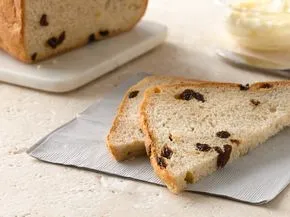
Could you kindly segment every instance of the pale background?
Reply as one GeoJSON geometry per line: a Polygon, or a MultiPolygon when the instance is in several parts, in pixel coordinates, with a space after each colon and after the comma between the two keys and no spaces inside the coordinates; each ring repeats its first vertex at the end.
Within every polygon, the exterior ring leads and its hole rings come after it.
{"type": "Polygon", "coordinates": [[[155,20],[168,25],[170,31],[167,43],[146,55],[95,81],[81,89],[67,94],[56,95],[31,90],[0,83],[0,217],[51,216],[55,217],[104,216],[159,216],[229,217],[236,216],[267,217],[274,216],[285,217],[290,215],[290,188],[288,188],[272,202],[263,206],[254,206],[214,197],[190,193],[184,193],[177,196],[170,193],[164,188],[148,184],[76,169],[48,164],[37,161],[26,155],[25,151],[39,139],[62,124],[68,121],[108,91],[121,80],[138,71],[154,72],[160,74],[177,74],[204,80],[231,81],[243,83],[281,78],[239,70],[222,62],[214,53],[215,42],[220,34],[218,26],[222,10],[213,4],[211,0],[185,0],[181,1],[167,0],[151,0],[148,12],[145,19],[155,20]]]}

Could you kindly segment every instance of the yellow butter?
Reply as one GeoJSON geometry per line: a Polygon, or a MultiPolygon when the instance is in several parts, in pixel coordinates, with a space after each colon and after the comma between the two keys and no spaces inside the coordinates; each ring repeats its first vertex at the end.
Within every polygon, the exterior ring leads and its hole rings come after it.
{"type": "Polygon", "coordinates": [[[290,6],[289,1],[281,1],[277,3],[273,4],[273,1],[267,0],[247,0],[231,6],[231,10],[229,14],[226,19],[226,27],[229,32],[240,45],[250,49],[259,50],[273,51],[280,50],[286,50],[290,49],[290,6]]]}

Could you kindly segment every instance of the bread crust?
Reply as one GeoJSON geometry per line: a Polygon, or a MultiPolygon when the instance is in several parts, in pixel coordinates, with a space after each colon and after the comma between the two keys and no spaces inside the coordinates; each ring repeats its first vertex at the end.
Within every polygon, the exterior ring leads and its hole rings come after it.
{"type": "Polygon", "coordinates": [[[25,0],[2,0],[0,3],[0,47],[5,51],[16,58],[22,61],[27,62],[28,57],[25,49],[24,40],[24,14],[25,0]]]}
{"type": "MultiPolygon", "coordinates": [[[[49,58],[69,51],[85,45],[89,42],[86,40],[81,41],[69,48],[61,49],[52,54],[42,56],[35,61],[32,60],[31,56],[26,49],[25,40],[25,0],[1,0],[0,3],[0,48],[5,51],[10,55],[19,60],[26,63],[34,63],[38,61],[44,60],[49,58]]],[[[106,38],[109,38],[120,34],[121,33],[130,31],[141,19],[144,15],[146,11],[148,4],[148,0],[144,0],[144,6],[139,18],[135,21],[130,24],[128,28],[121,31],[117,31],[109,34],[106,38]]],[[[105,38],[99,36],[96,31],[96,40],[100,40],[105,38]]]]}
{"type": "MultiPolygon", "coordinates": [[[[154,138],[154,134],[150,128],[148,122],[148,116],[146,110],[150,103],[150,96],[151,96],[159,92],[164,88],[177,87],[175,88],[184,87],[221,87],[240,88],[241,84],[231,83],[225,83],[209,82],[195,83],[190,82],[186,83],[171,85],[160,85],[157,87],[151,88],[144,92],[144,97],[142,103],[140,107],[140,123],[142,127],[143,132],[145,135],[145,144],[147,151],[148,149],[151,164],[155,172],[159,177],[167,186],[170,191],[174,193],[178,193],[184,189],[178,185],[177,181],[169,171],[163,168],[158,165],[157,160],[158,155],[156,145],[156,139],[154,138]]],[[[263,88],[264,85],[269,85],[274,88],[278,86],[290,86],[290,80],[284,81],[260,82],[250,85],[248,91],[271,91],[271,88],[263,88]]],[[[195,177],[192,178],[195,180],[195,177]]]]}

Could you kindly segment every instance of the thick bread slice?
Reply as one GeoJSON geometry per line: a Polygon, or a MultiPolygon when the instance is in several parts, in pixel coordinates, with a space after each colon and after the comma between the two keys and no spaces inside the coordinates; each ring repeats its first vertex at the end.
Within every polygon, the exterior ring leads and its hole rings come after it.
{"type": "Polygon", "coordinates": [[[176,193],[182,191],[188,183],[195,183],[201,178],[210,174],[219,168],[224,167],[227,163],[244,155],[259,144],[264,142],[286,126],[290,126],[290,81],[281,82],[257,83],[249,87],[236,84],[213,83],[185,84],[154,87],[145,92],[144,100],[141,106],[141,121],[146,138],[146,146],[151,150],[150,160],[154,170],[172,192],[176,193]]]}
{"type": "Polygon", "coordinates": [[[93,41],[107,38],[129,30],[134,27],[144,14],[147,7],[148,0],[88,0],[84,1],[78,0],[0,0],[0,47],[13,56],[25,62],[29,63],[44,59],[86,44],[93,41]]]}
{"type": "Polygon", "coordinates": [[[124,160],[129,159],[136,156],[145,155],[145,151],[144,136],[140,127],[139,112],[139,105],[143,98],[143,94],[146,89],[160,84],[177,84],[187,80],[181,78],[166,76],[150,76],[145,78],[141,81],[129,89],[125,95],[120,105],[116,116],[111,129],[107,137],[107,146],[113,155],[116,160],[120,161],[124,160]]]}

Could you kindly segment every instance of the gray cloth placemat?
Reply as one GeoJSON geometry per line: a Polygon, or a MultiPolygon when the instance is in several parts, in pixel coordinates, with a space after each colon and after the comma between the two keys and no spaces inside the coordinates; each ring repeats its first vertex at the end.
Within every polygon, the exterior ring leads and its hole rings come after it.
{"type": "MultiPolygon", "coordinates": [[[[130,161],[119,163],[114,160],[106,148],[105,138],[110,128],[118,106],[124,94],[128,88],[146,76],[148,75],[144,73],[138,73],[125,82],[108,94],[106,94],[100,102],[94,104],[80,114],[73,120],[49,134],[28,150],[28,154],[40,160],[47,162],[79,167],[143,181],[162,185],[161,181],[156,176],[153,171],[147,158],[143,157],[130,161]]],[[[224,169],[220,170],[196,183],[188,187],[187,191],[200,192],[225,197],[236,200],[256,204],[261,204],[269,202],[277,196],[290,182],[290,128],[287,128],[279,134],[247,155],[228,165],[224,169]]]]}

